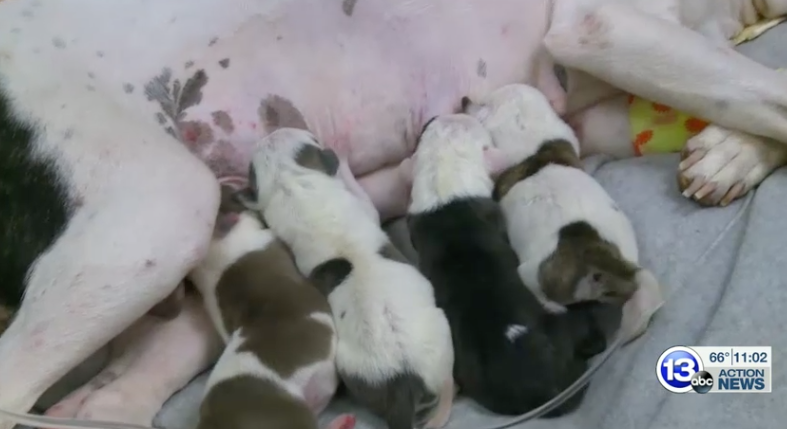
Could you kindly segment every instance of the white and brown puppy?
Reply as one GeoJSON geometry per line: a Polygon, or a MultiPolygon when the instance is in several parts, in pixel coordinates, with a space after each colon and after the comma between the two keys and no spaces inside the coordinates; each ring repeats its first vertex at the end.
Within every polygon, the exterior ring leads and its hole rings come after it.
{"type": "MultiPolygon", "coordinates": [[[[209,377],[200,411],[199,429],[251,429],[266,428],[317,429],[316,415],[323,411],[336,391],[339,382],[334,363],[337,339],[327,300],[297,269],[287,248],[264,225],[256,213],[246,210],[234,197],[237,189],[223,185],[221,205],[214,236],[205,259],[189,276],[202,294],[209,314],[227,347],[209,377]]],[[[330,423],[329,429],[352,429],[356,421],[352,415],[341,415],[330,423]]]]}
{"type": "Polygon", "coordinates": [[[452,369],[454,358],[450,329],[444,313],[436,307],[432,285],[393,246],[376,218],[365,211],[362,203],[337,175],[338,161],[335,152],[322,147],[310,132],[293,129],[279,129],[264,139],[253,156],[250,177],[255,178],[257,200],[252,202],[263,214],[270,228],[291,248],[298,268],[321,288],[330,303],[339,338],[336,360],[338,372],[353,398],[385,419],[390,429],[409,429],[421,427],[442,427],[447,421],[453,399],[452,369]]]}
{"type": "MultiPolygon", "coordinates": [[[[412,199],[408,215],[408,225],[413,245],[419,255],[419,268],[433,284],[438,304],[448,316],[454,338],[456,380],[465,394],[494,413],[511,415],[524,413],[545,404],[580,378],[587,368],[587,359],[604,350],[606,343],[603,331],[593,317],[593,304],[573,305],[568,312],[558,315],[548,313],[523,283],[517,272],[518,260],[506,237],[505,220],[499,203],[492,199],[493,182],[488,172],[493,165],[490,135],[479,121],[468,115],[441,115],[426,124],[414,157],[412,199]]],[[[564,414],[576,408],[584,395],[582,391],[552,411],[550,417],[564,414]]]]}
{"type": "Polygon", "coordinates": [[[550,311],[563,312],[567,303],[588,300],[625,304],[621,324],[624,334],[630,340],[643,333],[652,316],[663,304],[660,286],[652,274],[638,265],[638,249],[634,230],[629,220],[595,179],[583,170],[580,161],[578,141],[570,127],[558,117],[543,94],[528,85],[515,84],[502,87],[484,98],[476,100],[463,99],[464,110],[479,119],[490,133],[496,148],[518,163],[501,174],[496,181],[494,198],[501,202],[507,221],[509,239],[520,260],[519,273],[525,284],[532,289],[550,311]]]}

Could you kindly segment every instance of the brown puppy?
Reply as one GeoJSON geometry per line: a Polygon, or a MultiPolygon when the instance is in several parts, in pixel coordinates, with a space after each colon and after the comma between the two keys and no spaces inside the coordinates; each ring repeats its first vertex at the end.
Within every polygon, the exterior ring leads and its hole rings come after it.
{"type": "MultiPolygon", "coordinates": [[[[328,404],[338,385],[334,362],[336,339],[331,312],[326,298],[303,277],[296,268],[288,249],[268,230],[257,214],[243,211],[243,207],[234,201],[232,188],[224,186],[222,203],[214,237],[205,260],[189,276],[203,295],[208,312],[227,346],[209,378],[200,411],[199,429],[317,429],[316,417],[328,404]]],[[[331,429],[351,429],[355,424],[354,416],[342,415],[329,424],[331,429]]]]}

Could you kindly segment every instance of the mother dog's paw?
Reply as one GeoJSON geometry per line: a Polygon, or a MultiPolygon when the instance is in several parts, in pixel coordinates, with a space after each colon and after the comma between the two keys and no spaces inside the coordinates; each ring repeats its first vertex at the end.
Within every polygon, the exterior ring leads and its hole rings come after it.
{"type": "Polygon", "coordinates": [[[787,146],[765,138],[727,129],[714,125],[709,125],[706,129],[688,141],[682,153],[678,176],[679,187],[685,197],[693,199],[703,205],[717,205],[726,206],[736,199],[743,196],[758,184],[774,170],[787,162],[787,146]]]}

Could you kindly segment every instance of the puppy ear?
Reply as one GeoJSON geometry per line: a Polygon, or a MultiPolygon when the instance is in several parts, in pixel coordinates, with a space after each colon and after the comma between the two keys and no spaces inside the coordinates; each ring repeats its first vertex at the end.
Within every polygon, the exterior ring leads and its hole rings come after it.
{"type": "Polygon", "coordinates": [[[328,148],[325,148],[320,151],[320,156],[322,164],[323,164],[325,173],[331,176],[335,176],[337,173],[340,165],[340,161],[337,155],[333,150],[328,148]]]}
{"type": "Polygon", "coordinates": [[[472,101],[468,96],[463,96],[461,99],[461,107],[460,112],[463,113],[470,113],[468,110],[472,108],[474,103],[472,101]]]}
{"type": "Polygon", "coordinates": [[[486,110],[484,104],[475,102],[467,96],[463,96],[461,100],[461,113],[467,114],[472,116],[479,117],[479,114],[486,110]]]}
{"type": "Polygon", "coordinates": [[[335,176],[338,171],[340,163],[339,158],[333,150],[328,148],[320,148],[312,144],[303,144],[295,155],[295,162],[302,167],[325,173],[330,176],[335,176]]]}

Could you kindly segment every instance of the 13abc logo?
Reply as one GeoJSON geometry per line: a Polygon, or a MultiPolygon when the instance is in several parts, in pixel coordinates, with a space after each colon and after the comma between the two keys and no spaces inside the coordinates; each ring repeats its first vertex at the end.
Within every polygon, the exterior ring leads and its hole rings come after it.
{"type": "Polygon", "coordinates": [[[714,383],[713,376],[704,370],[703,363],[699,355],[693,349],[683,346],[675,346],[668,349],[662,353],[657,362],[656,371],[657,378],[662,386],[669,391],[675,393],[686,393],[693,390],[698,393],[706,393],[711,390],[714,383]]]}

